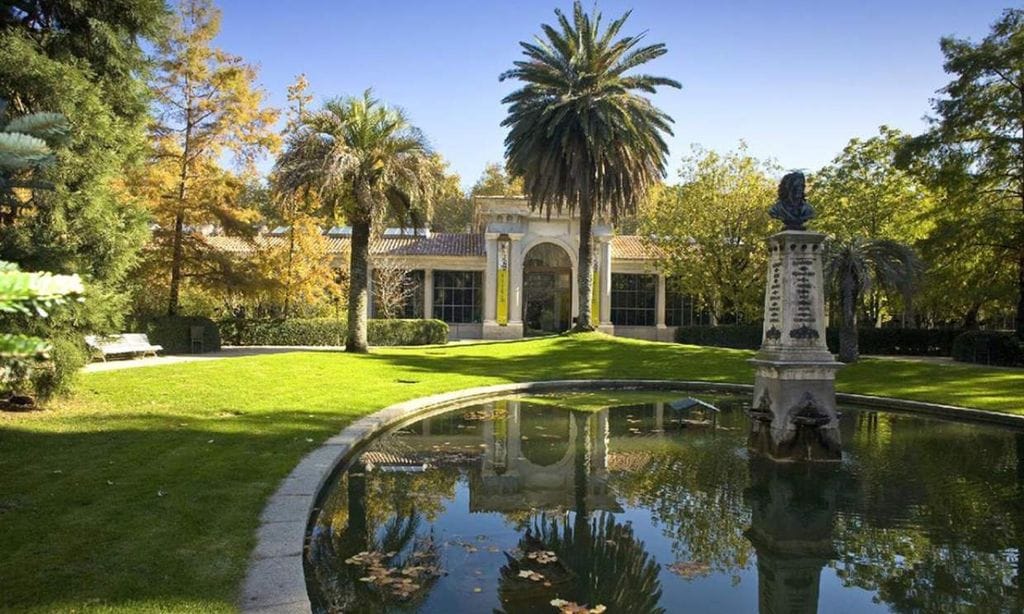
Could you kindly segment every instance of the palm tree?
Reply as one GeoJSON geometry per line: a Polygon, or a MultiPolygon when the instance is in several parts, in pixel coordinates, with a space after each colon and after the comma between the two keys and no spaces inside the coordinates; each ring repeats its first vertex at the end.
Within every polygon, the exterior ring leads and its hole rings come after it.
{"type": "Polygon", "coordinates": [[[304,114],[287,142],[286,149],[277,161],[273,175],[275,186],[280,193],[294,196],[315,194],[330,217],[344,216],[352,226],[346,352],[368,352],[366,330],[368,253],[371,229],[388,215],[417,224],[428,216],[437,179],[437,165],[433,163],[427,142],[423,134],[411,125],[402,110],[385,106],[367,90],[362,97],[340,98],[328,100],[320,111],[304,114]]]}
{"type": "Polygon", "coordinates": [[[513,63],[516,67],[503,73],[499,80],[516,79],[525,84],[502,100],[511,107],[502,125],[510,129],[505,141],[507,163],[511,173],[522,178],[533,209],[579,212],[580,234],[578,269],[579,315],[575,330],[592,330],[591,297],[593,279],[591,230],[596,212],[615,221],[620,215],[634,212],[652,185],[664,176],[667,147],[663,136],[670,133],[672,119],[636,92],[655,93],[657,86],[681,87],[675,80],[643,74],[627,75],[629,71],[668,52],[665,44],[638,47],[644,35],[617,37],[630,13],[626,13],[602,30],[600,13],[587,14],[578,0],[574,3],[572,20],[557,9],[558,27],[542,24],[544,38],[520,43],[527,59],[513,63]]]}
{"type": "Polygon", "coordinates": [[[890,240],[857,238],[831,245],[827,256],[826,275],[832,288],[838,289],[841,313],[839,360],[850,364],[858,359],[858,337],[856,321],[856,311],[863,294],[875,286],[896,291],[903,295],[908,305],[921,271],[921,265],[914,251],[909,246],[890,240]]]}

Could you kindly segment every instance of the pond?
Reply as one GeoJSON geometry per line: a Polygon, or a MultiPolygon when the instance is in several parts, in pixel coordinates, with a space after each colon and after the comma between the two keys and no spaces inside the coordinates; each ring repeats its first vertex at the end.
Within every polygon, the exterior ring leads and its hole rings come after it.
{"type": "Polygon", "coordinates": [[[683,393],[624,393],[608,392],[512,397],[454,409],[378,436],[332,478],[311,525],[306,560],[307,581],[314,611],[391,612],[718,612],[1021,611],[1024,607],[1024,434],[1009,430],[894,413],[842,408],[843,461],[838,463],[773,463],[747,453],[747,398],[701,393],[699,402],[683,393]]]}

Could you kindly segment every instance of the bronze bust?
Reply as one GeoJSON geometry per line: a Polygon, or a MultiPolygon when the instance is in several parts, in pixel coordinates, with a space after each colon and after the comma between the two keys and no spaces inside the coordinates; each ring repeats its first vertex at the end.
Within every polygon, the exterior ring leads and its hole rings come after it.
{"type": "Polygon", "coordinates": [[[805,223],[816,215],[814,210],[805,198],[805,178],[802,172],[793,172],[785,175],[779,185],[777,202],[772,206],[769,212],[771,217],[782,221],[785,225],[785,230],[806,230],[805,223]]]}

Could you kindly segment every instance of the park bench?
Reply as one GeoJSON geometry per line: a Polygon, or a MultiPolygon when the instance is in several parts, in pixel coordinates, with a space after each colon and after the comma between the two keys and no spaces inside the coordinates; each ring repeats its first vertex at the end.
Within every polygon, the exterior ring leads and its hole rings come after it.
{"type": "Polygon", "coordinates": [[[150,343],[146,334],[138,333],[127,333],[118,335],[96,336],[86,336],[85,341],[95,355],[100,356],[105,362],[108,355],[116,355],[135,354],[144,356],[150,354],[154,356],[163,349],[161,345],[154,345],[150,343]]]}

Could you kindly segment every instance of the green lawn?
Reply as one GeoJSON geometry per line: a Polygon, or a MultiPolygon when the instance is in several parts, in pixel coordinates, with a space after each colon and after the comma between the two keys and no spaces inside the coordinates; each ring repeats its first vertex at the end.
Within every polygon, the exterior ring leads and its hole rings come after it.
{"type": "MultiPolygon", "coordinates": [[[[751,383],[750,352],[615,339],[594,334],[519,342],[418,349],[383,349],[367,356],[315,352],[280,354],[83,375],[76,397],[53,410],[26,414],[0,414],[0,609],[53,610],[149,610],[206,611],[231,610],[244,572],[263,503],[302,456],[356,418],[401,400],[478,385],[515,381],[575,378],[659,378],[751,383]]],[[[840,390],[940,402],[1024,414],[1024,371],[868,359],[839,373],[840,390]]]]}

